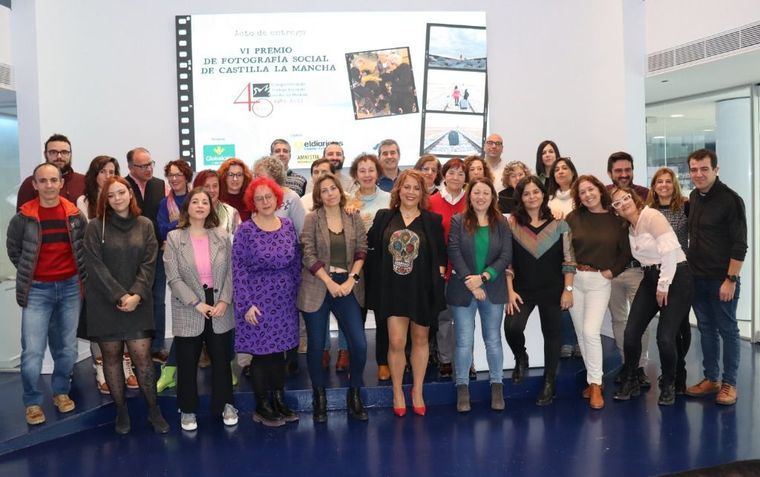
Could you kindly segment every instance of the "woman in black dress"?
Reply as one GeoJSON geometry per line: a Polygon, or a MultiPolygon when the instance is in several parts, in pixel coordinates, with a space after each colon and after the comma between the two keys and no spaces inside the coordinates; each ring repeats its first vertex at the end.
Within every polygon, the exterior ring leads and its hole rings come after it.
{"type": "Polygon", "coordinates": [[[446,258],[441,215],[427,211],[428,196],[423,175],[417,170],[406,170],[399,175],[391,192],[390,208],[379,210],[368,233],[367,290],[368,308],[375,310],[376,319],[386,321],[390,342],[388,358],[393,386],[393,401],[394,413],[400,417],[406,415],[406,402],[402,387],[403,374],[406,361],[404,351],[408,330],[412,339],[411,361],[413,377],[412,398],[414,413],[424,415],[426,410],[422,393],[422,386],[429,355],[428,342],[430,327],[436,325],[438,313],[445,307],[443,296],[443,277],[446,265],[446,258]]]}

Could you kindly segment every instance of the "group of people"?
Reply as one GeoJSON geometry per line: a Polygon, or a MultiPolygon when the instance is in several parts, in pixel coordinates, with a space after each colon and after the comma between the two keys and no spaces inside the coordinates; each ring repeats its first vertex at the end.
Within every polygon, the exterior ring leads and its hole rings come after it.
{"type": "Polygon", "coordinates": [[[345,154],[340,143],[330,143],[311,167],[311,193],[306,178],[289,169],[290,145],[281,138],[250,168],[242,159],[228,159],[216,170],[193,172],[186,161],[172,160],[163,167],[168,184],[152,175],[155,163],[147,149],[139,147],[127,152],[128,175],[122,178],[118,160],[108,156],[95,157],[84,177],[71,169],[71,141],[56,133],[45,142],[45,159],[19,189],[18,212],[8,227],[7,252],[17,271],[17,300],[23,311],[21,372],[28,424],[45,422],[38,382],[46,343],[56,363],[51,382],[58,412],[71,412],[76,405],[69,397],[71,371],[76,359],[76,335],[91,340],[98,390],[111,394],[116,405],[115,431],[131,431],[124,388],[140,388],[147,402],[150,422],[157,433],[169,432],[156,401],[156,392],[176,384],[181,427],[188,432],[197,429],[197,366],[204,355],[211,367],[211,412],[229,426],[239,422],[233,401],[234,363],[244,366],[251,378],[256,401],[253,421],[277,427],[300,419],[285,403],[285,374],[298,370],[292,357],[298,348],[305,351],[313,390],[313,421],[327,421],[326,369],[329,365],[329,320],[334,314],[340,329],[338,363],[349,375],[348,416],[363,421],[369,419],[361,397],[367,346],[364,323],[369,309],[375,313],[378,379],[392,381],[393,412],[401,418],[408,410],[402,381],[408,364],[414,381],[409,396],[414,414],[426,415],[423,384],[433,342],[441,376],[455,378],[458,412],[469,412],[475,324],[480,316],[491,389],[491,409],[504,410],[502,328],[516,362],[511,381],[521,383],[529,366],[524,331],[531,312],[538,307],[544,341],[544,383],[536,401],[541,407],[553,403],[559,359],[577,348],[586,365],[588,386],[583,392],[593,410],[603,408],[601,326],[607,309],[611,311],[614,337],[625,359],[614,398],[627,401],[651,383],[642,368],[649,322],[659,312],[656,336],[661,364],[659,404],[673,405],[676,395],[715,396],[717,404],[735,403],[739,337],[736,319],[740,269],[747,250],[746,219],[742,199],[718,179],[717,155],[705,148],[691,154],[687,162],[695,189],[686,200],[671,168],[658,169],[648,189],[632,184],[633,157],[621,151],[609,156],[607,171],[613,184],[606,186],[593,175],[581,175],[553,141],[543,141],[537,150],[535,176],[522,161],[503,162],[501,135],[487,137],[484,157],[451,158],[442,165],[436,156],[422,156],[412,169],[399,169],[400,148],[392,138],[379,142],[377,155],[361,153],[344,173],[345,154]],[[702,339],[704,379],[687,388],[684,357],[690,345],[689,311],[694,306],[702,339]],[[165,288],[171,291],[172,348],[164,350],[165,288]],[[151,361],[164,363],[157,385],[151,361]],[[723,339],[723,376],[718,366],[723,339]]]}

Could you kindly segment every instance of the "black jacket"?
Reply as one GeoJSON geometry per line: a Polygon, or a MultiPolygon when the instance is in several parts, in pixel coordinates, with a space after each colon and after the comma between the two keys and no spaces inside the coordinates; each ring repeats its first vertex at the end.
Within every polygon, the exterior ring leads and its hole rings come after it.
{"type": "Polygon", "coordinates": [[[144,198],[140,192],[140,189],[135,181],[131,176],[127,175],[126,180],[130,183],[138,206],[141,210],[141,215],[150,219],[153,224],[157,241],[158,239],[158,233],[157,216],[160,203],[165,196],[166,190],[165,183],[162,179],[152,178],[146,183],[144,198]]]}

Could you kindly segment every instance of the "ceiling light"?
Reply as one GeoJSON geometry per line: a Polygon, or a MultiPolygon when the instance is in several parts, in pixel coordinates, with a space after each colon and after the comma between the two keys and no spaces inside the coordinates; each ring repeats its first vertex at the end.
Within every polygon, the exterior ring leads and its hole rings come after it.
{"type": "Polygon", "coordinates": [[[713,129],[704,129],[703,132],[712,132],[715,130],[713,129]]]}
{"type": "Polygon", "coordinates": [[[652,139],[665,139],[665,136],[653,136],[652,139]]]}
{"type": "Polygon", "coordinates": [[[671,113],[670,118],[680,118],[684,117],[684,114],[672,114],[671,113]]]}

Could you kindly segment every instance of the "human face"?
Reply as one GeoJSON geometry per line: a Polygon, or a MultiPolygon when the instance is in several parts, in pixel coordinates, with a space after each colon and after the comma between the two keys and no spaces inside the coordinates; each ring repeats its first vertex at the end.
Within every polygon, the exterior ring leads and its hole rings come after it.
{"type": "Polygon", "coordinates": [[[395,172],[398,168],[398,164],[400,157],[398,149],[395,145],[389,145],[380,147],[380,152],[379,157],[381,164],[384,169],[389,172],[395,172]]]}
{"type": "Polygon", "coordinates": [[[476,160],[471,163],[468,170],[469,176],[470,181],[475,178],[480,178],[485,177],[483,164],[480,160],[476,160]]]}
{"type": "Polygon", "coordinates": [[[334,181],[330,179],[326,179],[321,182],[320,187],[320,197],[324,206],[330,208],[339,206],[340,202],[340,191],[334,181]]]}
{"type": "Polygon", "coordinates": [[[45,152],[45,157],[47,162],[54,165],[63,171],[70,164],[72,151],[71,152],[71,147],[66,141],[52,141],[47,144],[45,152]]]}
{"type": "Polygon", "coordinates": [[[33,181],[33,187],[38,192],[41,204],[44,206],[49,207],[57,205],[59,200],[60,192],[63,186],[64,181],[58,168],[46,166],[39,168],[35,174],[33,181]]]}
{"type": "Polygon", "coordinates": [[[601,212],[603,209],[601,205],[601,191],[592,183],[588,181],[583,181],[579,184],[578,191],[581,202],[590,212],[601,212]]]}
{"type": "MultiPolygon", "coordinates": [[[[188,215],[191,220],[203,222],[209,215],[211,207],[208,197],[205,193],[197,193],[192,196],[188,205],[188,215]]],[[[217,189],[218,187],[218,180],[217,182],[217,189]]]]}
{"type": "Polygon", "coordinates": [[[492,160],[500,160],[503,149],[503,141],[502,137],[498,134],[493,134],[487,137],[485,145],[485,151],[486,157],[492,160]]]}
{"type": "Polygon", "coordinates": [[[326,174],[331,172],[331,168],[329,163],[323,163],[314,167],[311,174],[312,180],[315,180],[322,175],[326,174]]]}
{"type": "Polygon", "coordinates": [[[277,199],[273,192],[269,187],[260,184],[254,191],[254,195],[253,199],[257,210],[257,214],[266,217],[273,215],[277,207],[277,199]]]}
{"type": "Polygon", "coordinates": [[[123,184],[115,181],[110,187],[108,191],[107,198],[109,206],[111,207],[116,214],[121,216],[126,217],[129,211],[129,208],[132,195],[129,189],[123,184]]]}
{"type": "Polygon", "coordinates": [[[212,202],[215,205],[218,201],[220,186],[218,178],[213,176],[208,177],[203,185],[203,189],[211,196],[212,202]]]}
{"type": "Polygon", "coordinates": [[[447,170],[444,179],[446,188],[448,192],[454,195],[458,194],[464,186],[465,180],[465,173],[463,169],[459,167],[452,167],[447,170]]]}
{"type": "Polygon", "coordinates": [[[510,186],[514,188],[520,180],[526,177],[525,173],[523,169],[519,167],[510,172],[508,177],[510,186]]]}
{"type": "Polygon", "coordinates": [[[228,193],[233,194],[237,194],[241,191],[244,181],[244,171],[242,166],[237,165],[233,165],[229,167],[229,168],[225,178],[228,193]]]}
{"type": "Polygon", "coordinates": [[[673,198],[674,186],[672,178],[670,174],[666,172],[662,172],[656,179],[654,185],[654,190],[657,195],[658,199],[661,204],[669,204],[673,198]]]}
{"type": "Polygon", "coordinates": [[[538,211],[540,208],[544,198],[544,194],[538,186],[532,182],[529,182],[524,188],[520,199],[521,199],[526,211],[531,212],[538,211]]]}
{"type": "Polygon", "coordinates": [[[637,210],[635,202],[630,194],[621,190],[616,190],[612,197],[612,206],[619,215],[625,219],[631,221],[637,214],[637,210]]]}
{"type": "Polygon", "coordinates": [[[272,155],[280,160],[283,164],[287,171],[289,162],[291,156],[291,150],[289,145],[285,143],[276,143],[272,148],[272,155]]]}
{"type": "Polygon", "coordinates": [[[553,164],[557,158],[556,156],[556,152],[551,144],[546,144],[542,151],[542,161],[547,171],[553,164]]]}
{"type": "Polygon", "coordinates": [[[96,180],[97,185],[99,190],[101,190],[105,184],[106,181],[111,177],[115,175],[115,166],[113,162],[107,162],[101,169],[98,173],[96,180]]]}
{"type": "Polygon", "coordinates": [[[378,172],[375,163],[370,160],[360,161],[357,167],[356,176],[361,188],[365,190],[373,190],[375,189],[378,177],[378,172]]]}
{"type": "Polygon", "coordinates": [[[153,178],[154,166],[155,165],[149,153],[142,151],[138,151],[133,154],[133,161],[128,167],[132,176],[141,181],[146,182],[153,178]]]}
{"type": "Polygon", "coordinates": [[[572,171],[565,161],[561,161],[556,164],[554,172],[554,180],[561,190],[567,190],[572,183],[573,177],[572,171]]]}
{"type": "Polygon", "coordinates": [[[610,178],[615,185],[619,187],[630,187],[632,183],[633,166],[631,162],[623,159],[613,162],[612,169],[609,173],[610,178]]]}
{"type": "Polygon", "coordinates": [[[691,180],[694,185],[700,192],[705,193],[709,191],[715,182],[718,176],[718,167],[712,168],[710,158],[707,156],[700,160],[695,160],[693,159],[689,161],[689,171],[691,180]]]}
{"type": "Polygon", "coordinates": [[[438,166],[435,160],[430,160],[422,164],[420,171],[425,179],[426,187],[430,188],[435,185],[435,181],[438,171],[438,166]]]}
{"type": "Polygon", "coordinates": [[[422,196],[422,192],[418,181],[411,177],[407,177],[402,184],[399,191],[400,203],[405,208],[414,208],[418,207],[422,196]]]}
{"type": "Polygon", "coordinates": [[[185,176],[178,167],[172,165],[169,169],[168,173],[166,177],[173,192],[178,195],[184,195],[187,191],[187,180],[185,176]]]}
{"type": "Polygon", "coordinates": [[[480,182],[475,184],[469,192],[469,200],[474,211],[479,214],[487,211],[491,205],[493,199],[493,195],[490,187],[483,183],[480,182]]]}
{"type": "Polygon", "coordinates": [[[324,157],[328,159],[336,170],[342,169],[343,164],[344,160],[344,154],[343,150],[341,146],[337,144],[333,144],[328,146],[327,146],[324,152],[324,157]]]}

